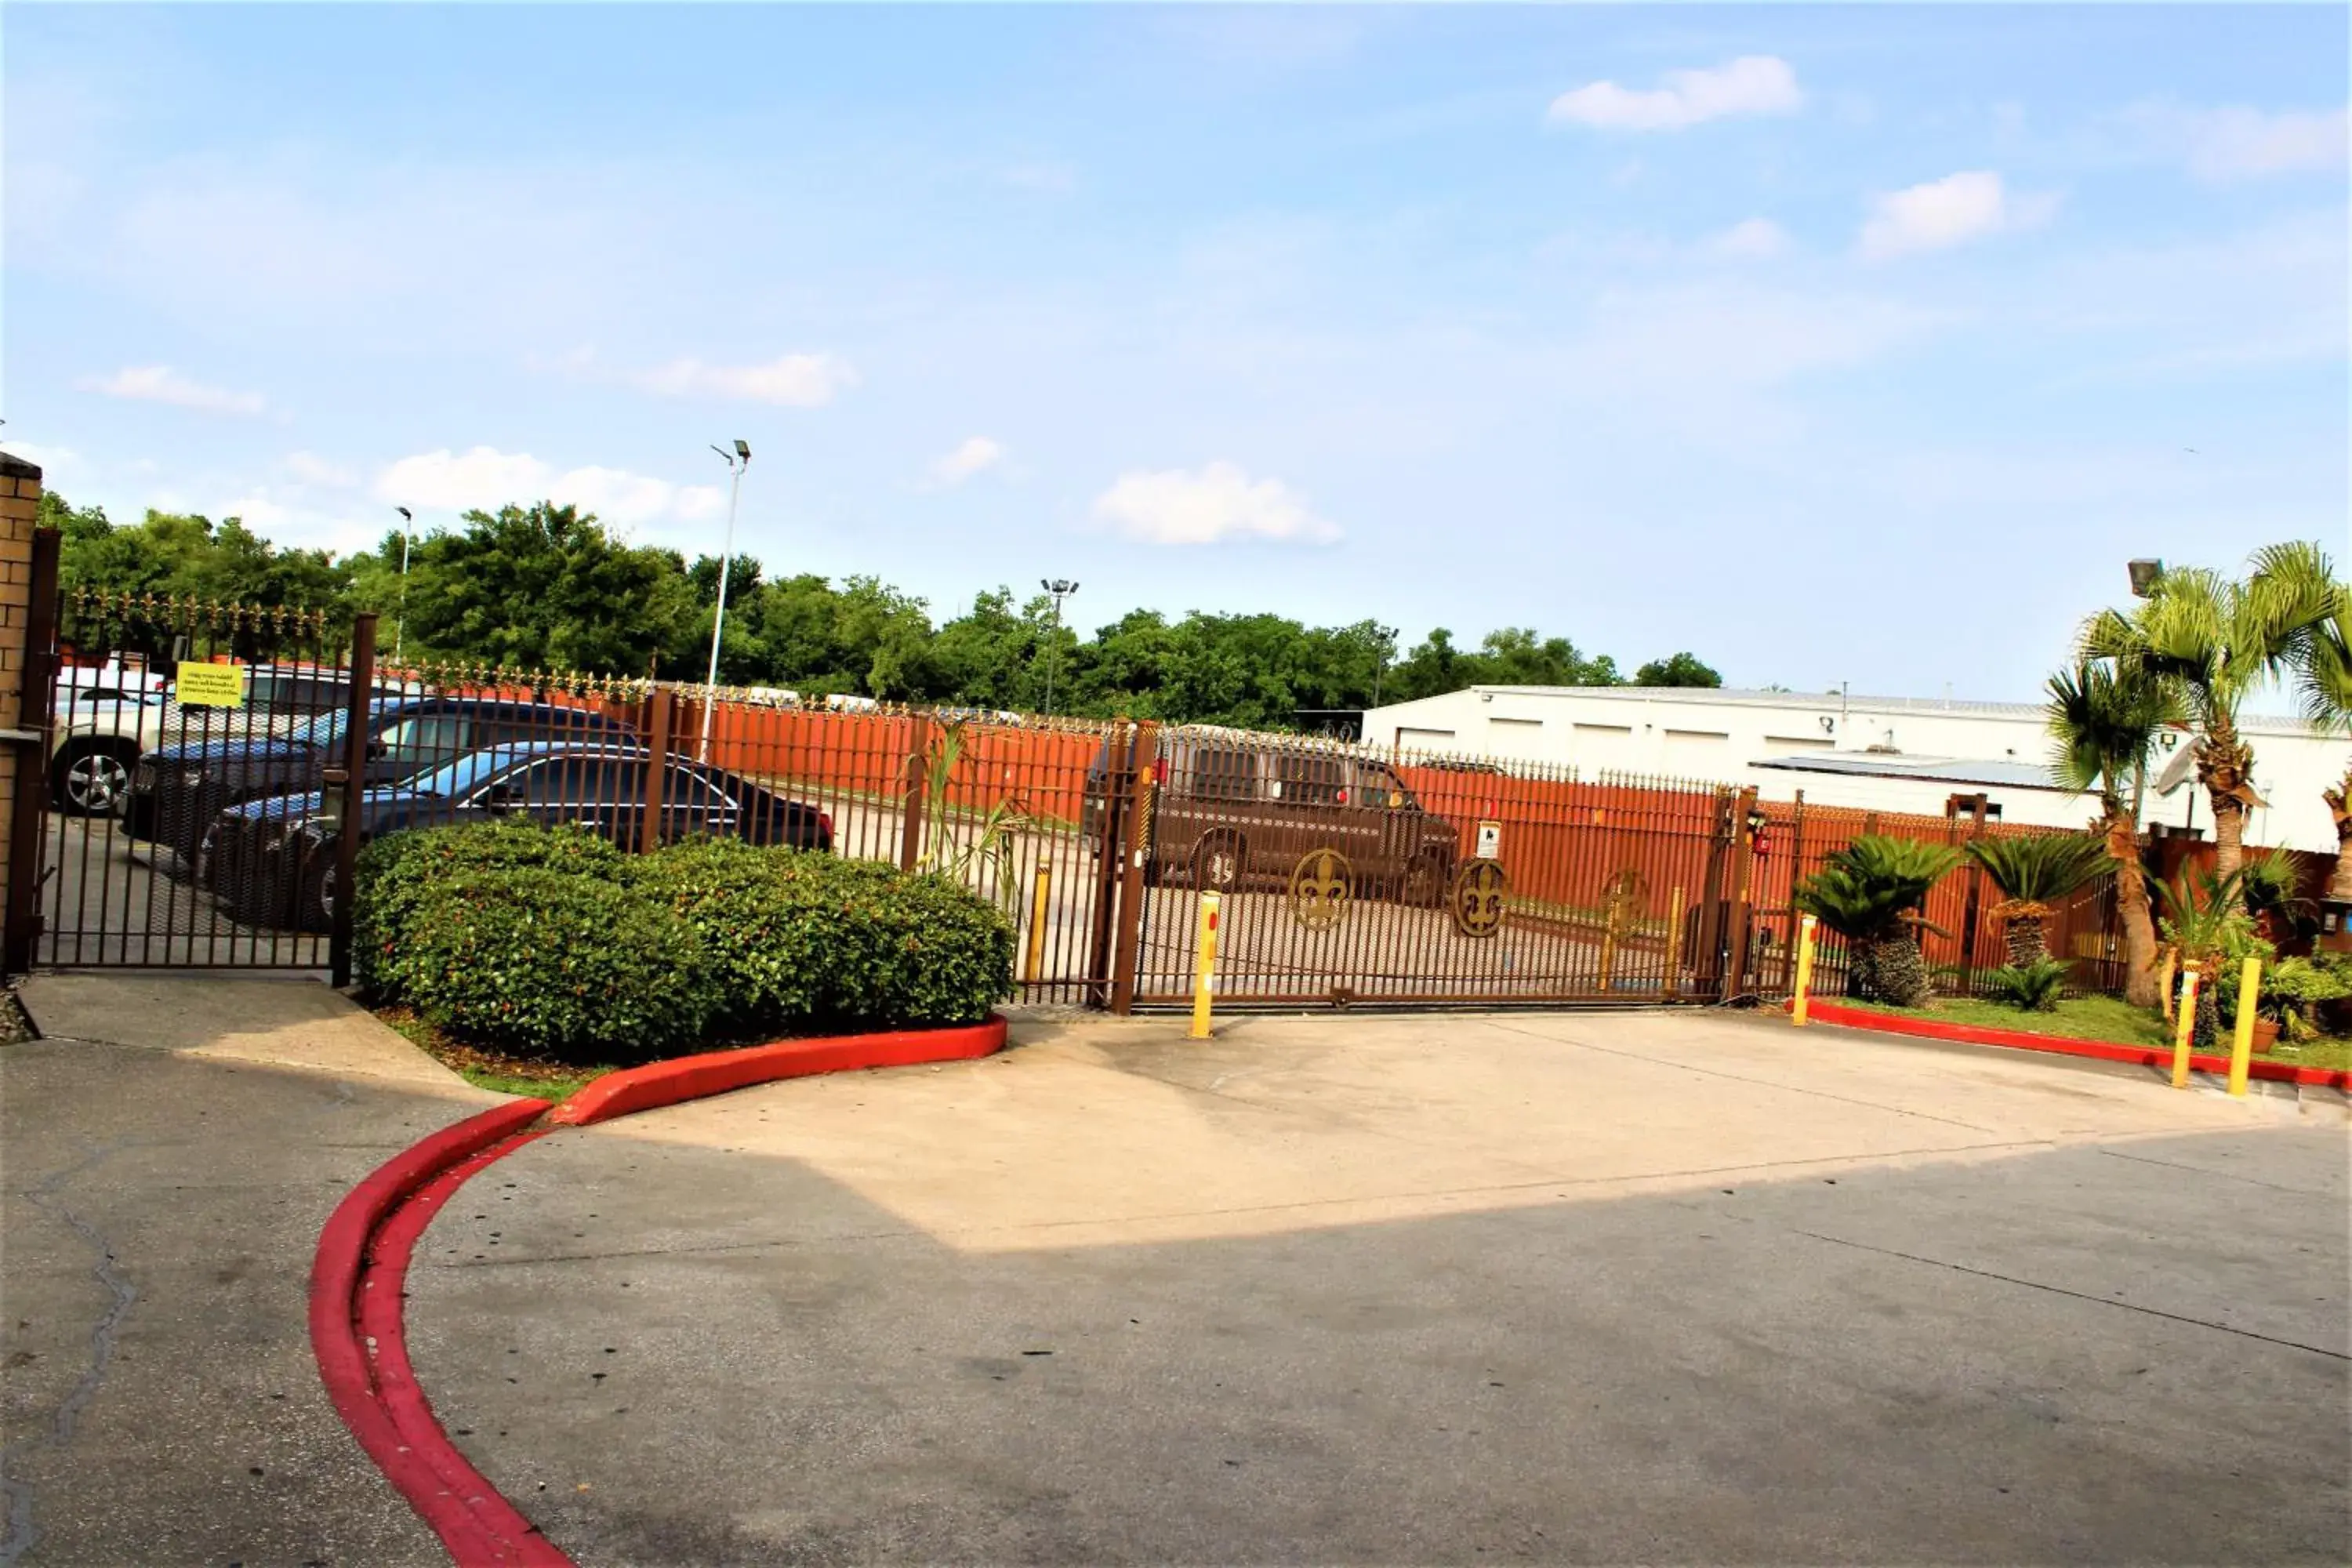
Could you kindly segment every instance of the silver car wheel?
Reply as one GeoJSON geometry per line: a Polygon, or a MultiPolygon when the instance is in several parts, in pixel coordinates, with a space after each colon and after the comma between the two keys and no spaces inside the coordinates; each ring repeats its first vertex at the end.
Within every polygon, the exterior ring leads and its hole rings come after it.
{"type": "Polygon", "coordinates": [[[65,771],[65,792],[68,804],[83,814],[92,816],[110,815],[117,811],[129,792],[131,772],[120,758],[106,752],[89,752],[76,759],[65,771]]]}

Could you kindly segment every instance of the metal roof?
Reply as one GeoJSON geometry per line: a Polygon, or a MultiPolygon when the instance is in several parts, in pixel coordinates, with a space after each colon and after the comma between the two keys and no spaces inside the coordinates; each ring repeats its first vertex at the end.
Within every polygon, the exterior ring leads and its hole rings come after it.
{"type": "Polygon", "coordinates": [[[1751,762],[1752,767],[1864,777],[1882,777],[1942,784],[2043,790],[2072,795],[2045,765],[2011,759],[1956,759],[1880,752],[1819,752],[1751,762]]]}
{"type": "MultiPolygon", "coordinates": [[[[1618,686],[1600,687],[1476,685],[1464,689],[1500,695],[1664,702],[1669,704],[1721,705],[1820,712],[1843,708],[1851,712],[1969,716],[2041,721],[2047,712],[2043,703],[1873,695],[1860,693],[1805,692],[1750,689],[1618,686]]],[[[2240,727],[2264,732],[2313,733],[2309,727],[2292,717],[2250,714],[2240,717],[2240,727]]]]}

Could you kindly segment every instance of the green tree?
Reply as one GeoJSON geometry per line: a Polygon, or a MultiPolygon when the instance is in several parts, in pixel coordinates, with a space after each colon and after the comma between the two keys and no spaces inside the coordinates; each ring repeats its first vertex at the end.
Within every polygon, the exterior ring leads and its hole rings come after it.
{"type": "Polygon", "coordinates": [[[2148,598],[2130,613],[2105,610],[2087,625],[2081,644],[2085,657],[2112,659],[2124,673],[2160,682],[2178,693],[2194,725],[2197,776],[2210,797],[2215,826],[2216,871],[2227,879],[2242,865],[2245,817],[2260,801],[2252,785],[2254,755],[2237,726],[2243,700],[2286,668],[2311,626],[2326,614],[2329,602],[2326,581],[2273,576],[2241,582],[2204,567],[2170,570],[2158,580],[2148,598]]]}
{"type": "Polygon", "coordinates": [[[2126,791],[2136,789],[2151,762],[2158,731],[2179,716],[2176,698],[2164,682],[2105,663],[2085,660],[2048,679],[2045,711],[2053,746],[2053,771],[2068,790],[2098,795],[2101,813],[2092,826],[2103,837],[2116,879],[2117,908],[2125,935],[2126,999],[2137,1006],[2155,1006],[2161,998],[2156,965],[2156,936],[2134,805],[2126,804],[2126,791]]]}
{"type": "Polygon", "coordinates": [[[1664,659],[1647,662],[1636,670],[1633,682],[1635,686],[1663,688],[1721,688],[1722,679],[1718,672],[1687,651],[1676,653],[1664,659]]]}
{"type": "Polygon", "coordinates": [[[547,501],[466,513],[462,531],[433,533],[415,542],[406,603],[409,651],[524,669],[563,668],[698,679],[702,671],[681,664],[676,654],[696,616],[691,584],[661,551],[621,543],[590,513],[547,501]]]}
{"type": "MultiPolygon", "coordinates": [[[[2352,641],[2347,641],[2347,623],[2352,614],[2352,588],[2336,579],[2329,557],[2314,543],[2294,543],[2268,548],[2256,557],[2256,579],[2308,585],[2315,580],[2329,584],[2324,613],[2313,617],[2290,657],[2303,716],[2320,733],[2352,740],[2352,641]]],[[[2352,902],[2352,765],[2348,765],[2342,781],[2322,793],[2332,816],[2338,843],[2337,858],[2326,895],[2330,901],[2352,902]]]]}

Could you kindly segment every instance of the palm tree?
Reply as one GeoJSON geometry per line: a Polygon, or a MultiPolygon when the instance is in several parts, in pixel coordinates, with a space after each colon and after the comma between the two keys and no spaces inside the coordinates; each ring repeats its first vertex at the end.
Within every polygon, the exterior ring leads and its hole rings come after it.
{"type": "Polygon", "coordinates": [[[2116,874],[2117,908],[2124,932],[2126,1001],[2137,1006],[2155,1006],[2160,1000],[2156,937],[2135,809],[2126,804],[2126,792],[2144,773],[2152,758],[2158,731],[2178,717],[2177,703],[2163,683],[2110,664],[2086,661],[2049,678],[2046,710],[2053,745],[2053,768],[2063,785],[2077,793],[2097,792],[2101,813],[2091,826],[2103,836],[2116,874]]]}
{"type": "Polygon", "coordinates": [[[1996,884],[2005,898],[1990,911],[1994,918],[2004,921],[2008,964],[2022,970],[2048,958],[2047,926],[2058,905],[2087,883],[2108,862],[2108,849],[2100,838],[2076,834],[2045,834],[2027,837],[1977,838],[1965,845],[1965,852],[1996,884]]]}
{"type": "MultiPolygon", "coordinates": [[[[2304,585],[2289,592],[2305,592],[2314,577],[2326,581],[2332,589],[2325,613],[2312,619],[2291,657],[2305,718],[2322,733],[2352,739],[2352,643],[2347,643],[2347,620],[2352,617],[2352,589],[2335,580],[2330,561],[2316,545],[2300,542],[2271,547],[2257,554],[2257,577],[2304,585]]],[[[2336,862],[2325,896],[2331,901],[2352,901],[2352,765],[2347,765],[2345,776],[2336,787],[2322,792],[2333,816],[2338,845],[2336,862]]]]}
{"type": "Polygon", "coordinates": [[[1827,858],[1821,870],[1796,888],[1795,903],[1847,941],[1850,956],[1848,977],[1851,992],[1910,1008],[1926,1001],[1930,987],[1914,930],[1927,923],[1914,911],[1929,889],[1958,862],[1959,851],[1952,847],[1873,835],[1862,837],[1827,858]]]}
{"type": "Polygon", "coordinates": [[[2208,792],[2214,817],[2217,873],[2227,878],[2242,865],[2245,814],[2263,803],[2251,784],[2254,755],[2237,728],[2243,699],[2287,667],[2329,605],[2331,582],[2304,575],[2261,574],[2243,584],[2204,567],[2168,570],[2157,582],[2147,600],[2130,614],[2104,610],[2085,626],[2081,646],[2084,658],[2113,659],[2120,672],[2161,682],[2179,695],[2197,732],[2194,743],[2198,781],[2208,792]]]}
{"type": "Polygon", "coordinates": [[[2177,947],[2184,964],[2196,964],[2203,976],[2192,1033],[2199,1041],[2210,1042],[2219,1032],[2220,992],[2231,977],[2225,973],[2225,956],[2239,943],[2253,936],[2253,922],[2246,909],[2242,871],[2223,874],[2218,871],[2184,871],[2176,884],[2158,884],[2166,908],[2163,934],[2177,947]]]}

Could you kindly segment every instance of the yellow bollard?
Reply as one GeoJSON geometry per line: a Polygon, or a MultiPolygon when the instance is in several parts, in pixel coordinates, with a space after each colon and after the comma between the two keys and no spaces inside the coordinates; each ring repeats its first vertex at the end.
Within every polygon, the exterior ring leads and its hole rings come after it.
{"type": "Polygon", "coordinates": [[[1034,984],[1041,980],[1049,907],[1050,865],[1041,863],[1035,871],[1032,912],[1024,967],[1024,980],[1034,984]]]}
{"type": "Polygon", "coordinates": [[[1668,919],[1668,932],[1664,973],[1663,978],[1663,995],[1670,1000],[1678,994],[1683,938],[1683,917],[1684,889],[1678,885],[1672,889],[1668,919]]]}
{"type": "Polygon", "coordinates": [[[1202,894],[1196,942],[1197,963],[1191,1038],[1204,1039],[1212,1037],[1211,1020],[1213,981],[1217,947],[1221,896],[1212,889],[1202,894]]]}
{"type": "Polygon", "coordinates": [[[1794,1026],[1805,1026],[1809,1021],[1809,993],[1815,952],[1817,931],[1817,917],[1809,913],[1801,917],[1800,939],[1794,984],[1791,1017],[1794,1026]]]}
{"type": "Polygon", "coordinates": [[[2191,1042],[2196,1022],[2198,994],[2200,976],[2199,964],[2192,962],[2182,965],[2182,987],[2177,1010],[2175,1052],[2171,1078],[2172,1088],[2186,1089],[2189,1081],[2191,1042]]]}
{"type": "Polygon", "coordinates": [[[2256,1019],[2262,966],[2258,956],[2247,955],[2242,965],[2227,1090],[2234,1097],[2244,1097],[2248,1090],[2253,1030],[2256,1019]]]}

